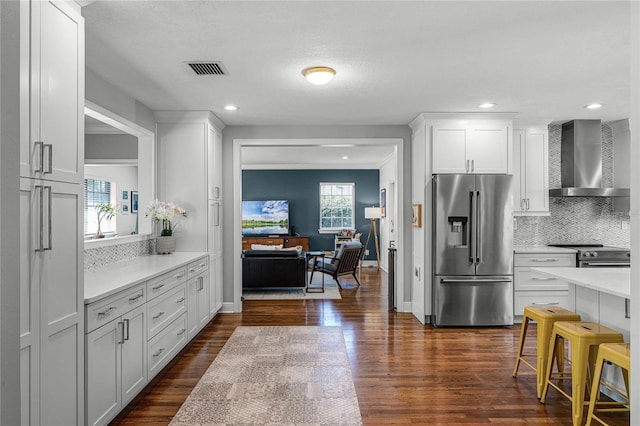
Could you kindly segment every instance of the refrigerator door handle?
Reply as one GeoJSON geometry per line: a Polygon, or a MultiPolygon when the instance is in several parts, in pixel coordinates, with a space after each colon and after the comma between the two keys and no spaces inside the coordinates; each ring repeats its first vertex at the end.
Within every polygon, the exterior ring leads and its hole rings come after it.
{"type": "Polygon", "coordinates": [[[474,240],[475,230],[474,215],[475,211],[474,210],[474,192],[470,190],[470,201],[469,206],[470,204],[469,223],[468,235],[469,241],[468,245],[469,247],[469,256],[470,263],[475,264],[475,238],[474,240]]]}
{"type": "Polygon", "coordinates": [[[507,278],[493,279],[455,279],[443,278],[439,281],[442,283],[466,283],[464,284],[473,283],[497,283],[512,282],[512,279],[507,278]]]}
{"type": "Polygon", "coordinates": [[[481,240],[482,242],[481,224],[482,218],[481,214],[480,201],[480,191],[477,191],[476,200],[476,210],[477,214],[476,227],[477,236],[476,237],[476,263],[480,264],[482,256],[482,252],[481,247],[482,247],[481,240]]]}

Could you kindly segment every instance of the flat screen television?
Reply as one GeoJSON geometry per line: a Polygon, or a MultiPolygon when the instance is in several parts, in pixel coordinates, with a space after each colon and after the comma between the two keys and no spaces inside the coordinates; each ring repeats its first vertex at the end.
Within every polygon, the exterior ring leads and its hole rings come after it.
{"type": "Polygon", "coordinates": [[[248,236],[289,235],[289,204],[288,200],[262,200],[260,201],[242,201],[242,236],[248,236]]]}

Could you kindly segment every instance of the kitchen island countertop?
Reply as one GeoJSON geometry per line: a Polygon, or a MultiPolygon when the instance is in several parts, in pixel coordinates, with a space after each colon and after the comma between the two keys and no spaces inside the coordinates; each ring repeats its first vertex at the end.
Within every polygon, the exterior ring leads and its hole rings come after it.
{"type": "Polygon", "coordinates": [[[558,267],[548,268],[532,268],[533,271],[539,272],[554,277],[563,279],[574,285],[580,286],[616,296],[629,299],[631,298],[630,276],[630,268],[610,268],[606,267],[592,268],[558,267]]]}
{"type": "Polygon", "coordinates": [[[168,255],[144,255],[98,268],[84,271],[84,292],[85,304],[91,303],[162,274],[178,267],[185,265],[209,254],[205,252],[175,252],[168,255]]]}
{"type": "Polygon", "coordinates": [[[547,246],[545,245],[517,245],[513,248],[515,254],[556,254],[577,253],[577,250],[569,248],[547,246]]]}

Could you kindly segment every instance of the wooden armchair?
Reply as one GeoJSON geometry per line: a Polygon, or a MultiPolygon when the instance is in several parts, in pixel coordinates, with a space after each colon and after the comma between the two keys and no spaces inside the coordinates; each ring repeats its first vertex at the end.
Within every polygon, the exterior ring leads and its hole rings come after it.
{"type": "Polygon", "coordinates": [[[320,259],[313,264],[313,268],[311,273],[310,282],[313,278],[314,271],[318,271],[330,275],[336,281],[340,288],[342,288],[338,278],[339,276],[348,275],[352,275],[359,286],[361,284],[357,276],[357,271],[363,248],[362,244],[358,242],[343,243],[335,257],[320,259]]]}

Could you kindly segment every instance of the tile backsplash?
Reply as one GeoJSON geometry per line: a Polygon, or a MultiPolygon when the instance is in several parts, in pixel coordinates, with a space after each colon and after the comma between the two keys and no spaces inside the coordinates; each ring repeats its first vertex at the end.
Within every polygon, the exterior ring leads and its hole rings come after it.
{"type": "MultiPolygon", "coordinates": [[[[622,212],[613,212],[613,202],[611,198],[588,197],[551,197],[549,201],[550,207],[550,216],[516,217],[514,236],[514,245],[546,245],[552,243],[600,243],[611,246],[630,247],[629,214],[622,212]]],[[[550,188],[557,188],[561,187],[560,168],[560,149],[561,125],[549,125],[549,182],[550,188]]],[[[613,172],[613,141],[611,127],[603,123],[602,132],[603,186],[612,186],[613,172]]]]}
{"type": "Polygon", "coordinates": [[[108,265],[117,262],[139,256],[151,254],[155,251],[155,239],[147,239],[149,240],[138,241],[104,247],[92,248],[84,250],[84,269],[88,270],[108,265]]]}

